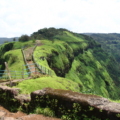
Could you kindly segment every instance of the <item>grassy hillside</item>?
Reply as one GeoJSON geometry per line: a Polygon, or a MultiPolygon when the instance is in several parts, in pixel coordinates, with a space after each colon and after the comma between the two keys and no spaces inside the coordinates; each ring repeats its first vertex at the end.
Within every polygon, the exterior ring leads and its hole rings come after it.
{"type": "Polygon", "coordinates": [[[114,56],[118,63],[119,62],[120,64],[120,51],[119,53],[120,49],[120,34],[116,33],[104,34],[96,34],[92,33],[94,34],[89,34],[89,36],[90,36],[95,40],[101,44],[103,49],[107,52],[113,56],[114,56]]]}
{"type": "MultiPolygon", "coordinates": [[[[41,56],[45,56],[45,60],[38,59],[37,63],[38,62],[39,62],[55,71],[56,75],[71,79],[71,80],[76,82],[79,83],[80,88],[83,93],[91,93],[101,95],[105,97],[109,97],[115,99],[119,99],[119,94],[120,74],[120,70],[119,66],[115,60],[108,54],[102,50],[101,45],[97,43],[91,38],[89,36],[81,35],[64,30],[62,32],[61,28],[60,30],[55,30],[57,31],[56,33],[58,34],[52,34],[49,39],[49,35],[45,38],[46,40],[40,40],[45,45],[36,48],[34,54],[36,58],[40,58],[41,56]],[[36,53],[39,51],[39,54],[36,53]]],[[[40,34],[39,33],[41,33],[39,29],[38,33],[39,35],[41,35],[43,39],[44,39],[44,35],[45,34],[49,34],[51,30],[52,29],[48,29],[42,34],[40,34]]],[[[31,36],[34,37],[34,34],[31,36]]],[[[37,33],[36,31],[35,36],[37,33]]]]}
{"type": "Polygon", "coordinates": [[[1,65],[0,69],[4,69],[4,64],[3,64],[6,59],[8,63],[10,68],[14,70],[20,70],[22,69],[18,66],[22,66],[23,63],[20,48],[27,46],[29,47],[34,45],[36,39],[38,40],[39,39],[42,44],[42,45],[36,47],[36,48],[33,54],[36,63],[45,67],[51,71],[51,76],[53,77],[46,78],[42,78],[23,82],[18,85],[22,89],[23,93],[28,91],[29,94],[30,87],[32,91],[34,90],[41,89],[45,87],[57,88],[64,89],[67,87],[71,86],[70,90],[75,90],[75,86],[79,86],[76,89],[76,90],[85,93],[89,93],[94,94],[101,95],[105,97],[115,99],[119,99],[120,81],[120,68],[118,63],[110,55],[103,51],[100,44],[96,43],[91,37],[84,35],[80,35],[69,31],[65,29],[57,29],[53,28],[45,29],[47,28],[39,30],[37,31],[39,32],[35,32],[30,36],[32,40],[30,40],[27,42],[14,42],[3,44],[0,48],[1,52],[0,53],[1,54],[0,59],[1,65]],[[59,82],[57,81],[58,77],[56,76],[62,77],[59,82]],[[70,80],[67,81],[67,80],[62,78],[66,78],[70,80]],[[42,84],[44,80],[45,84],[42,84]],[[39,82],[42,85],[38,85],[39,82]],[[53,83],[55,84],[53,87],[53,83]],[[32,85],[34,85],[33,87],[32,89],[32,85]],[[17,64],[20,63],[19,65],[17,64]]]}
{"type": "Polygon", "coordinates": [[[21,93],[24,94],[29,94],[34,91],[49,87],[51,88],[58,89],[71,90],[76,92],[80,92],[79,87],[80,86],[76,83],[68,79],[63,78],[59,77],[41,77],[41,78],[26,80],[18,84],[16,87],[21,89],[21,93]]]}
{"type": "MultiPolygon", "coordinates": [[[[9,69],[11,72],[10,71],[12,79],[22,78],[22,74],[23,68],[25,73],[28,71],[25,70],[26,66],[24,66],[24,62],[23,57],[21,50],[22,49],[15,49],[17,50],[13,50],[6,52],[5,53],[3,56],[3,58],[7,63],[9,67],[9,69]]],[[[26,75],[23,77],[28,77],[28,75],[26,75]]],[[[3,78],[5,75],[7,74],[3,75],[3,78]]]]}
{"type": "MultiPolygon", "coordinates": [[[[23,68],[25,73],[26,72],[28,72],[25,69],[26,67],[23,65],[25,64],[23,58],[22,51],[21,53],[21,48],[32,46],[34,45],[33,41],[31,40],[32,41],[24,42],[11,42],[5,43],[0,46],[0,70],[4,70],[6,69],[5,66],[4,62],[7,62],[9,67],[9,69],[11,72],[10,71],[12,78],[13,79],[22,78],[22,74],[23,68]]],[[[4,78],[7,74],[2,75],[1,73],[0,76],[4,78]]],[[[25,77],[29,76],[27,75],[23,76],[25,77]]],[[[1,72],[5,73],[6,72],[1,71],[0,74],[1,72]]]]}

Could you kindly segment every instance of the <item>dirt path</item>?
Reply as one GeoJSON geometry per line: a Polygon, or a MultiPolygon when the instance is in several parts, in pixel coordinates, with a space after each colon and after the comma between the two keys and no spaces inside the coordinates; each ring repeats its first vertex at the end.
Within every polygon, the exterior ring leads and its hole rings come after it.
{"type": "MultiPolygon", "coordinates": [[[[32,74],[30,75],[39,74],[38,70],[37,70],[33,60],[33,54],[35,46],[31,47],[30,47],[26,49],[24,49],[24,52],[27,63],[29,66],[28,66],[30,71],[32,74]]],[[[40,41],[38,40],[36,40],[36,45],[38,46],[42,45],[40,41]]]]}

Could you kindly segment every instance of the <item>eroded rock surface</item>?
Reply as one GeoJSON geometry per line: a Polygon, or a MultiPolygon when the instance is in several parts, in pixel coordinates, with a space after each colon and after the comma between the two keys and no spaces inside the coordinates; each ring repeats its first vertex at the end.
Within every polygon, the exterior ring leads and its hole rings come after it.
{"type": "MultiPolygon", "coordinates": [[[[62,116],[67,114],[68,116],[71,115],[70,117],[75,120],[74,116],[76,116],[80,118],[81,120],[82,115],[86,116],[89,118],[95,117],[100,119],[103,120],[107,119],[112,120],[119,120],[120,118],[120,103],[118,103],[112,102],[105,98],[99,96],[93,95],[84,94],[71,91],[67,90],[56,89],[46,88],[42,90],[38,90],[33,92],[29,95],[25,95],[19,94],[20,89],[16,88],[12,88],[5,86],[0,86],[0,104],[1,104],[8,107],[8,108],[12,107],[16,109],[17,110],[21,107],[22,109],[28,113],[35,110],[37,108],[35,107],[48,108],[53,111],[54,111],[55,116],[61,118],[62,116]]],[[[14,119],[18,118],[23,120],[26,119],[26,120],[32,117],[34,118],[37,115],[27,115],[25,118],[22,114],[22,117],[20,117],[16,115],[20,113],[13,113],[6,116],[6,111],[1,111],[0,109],[0,114],[1,120],[6,117],[10,117],[15,116],[17,117],[13,117],[14,119]]],[[[8,118],[11,119],[13,118],[8,118]]]]}
{"type": "Polygon", "coordinates": [[[57,89],[46,88],[42,90],[38,90],[36,91],[31,93],[31,102],[33,102],[33,104],[37,104],[38,100],[44,99],[43,100],[43,102],[41,104],[45,107],[46,104],[53,109],[54,109],[55,113],[57,116],[61,116],[62,114],[59,109],[62,107],[60,106],[65,106],[61,109],[67,112],[69,110],[68,115],[71,114],[75,114],[79,116],[80,115],[84,114],[90,118],[94,116],[102,120],[108,119],[111,120],[120,120],[120,103],[118,103],[112,102],[105,98],[95,95],[91,95],[74,92],[73,91],[57,89]],[[46,101],[50,101],[52,102],[55,101],[56,98],[57,102],[57,103],[54,102],[54,105],[55,103],[57,107],[54,106],[49,103],[45,102],[46,101]],[[78,108],[76,108],[74,107],[74,103],[76,104],[78,108]],[[72,111],[75,109],[78,111],[76,113],[72,111]]]}

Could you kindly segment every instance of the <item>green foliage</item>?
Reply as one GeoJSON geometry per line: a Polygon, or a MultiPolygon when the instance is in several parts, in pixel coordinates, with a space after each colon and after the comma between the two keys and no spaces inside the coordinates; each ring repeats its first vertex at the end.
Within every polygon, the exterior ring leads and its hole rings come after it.
{"type": "Polygon", "coordinates": [[[120,46],[120,34],[114,33],[110,33],[112,34],[90,34],[91,37],[93,37],[93,39],[100,43],[102,46],[102,47],[105,51],[113,56],[114,56],[118,63],[120,63],[120,52],[119,54],[120,46]]]}
{"type": "MultiPolygon", "coordinates": [[[[9,69],[11,72],[10,71],[12,78],[16,78],[14,79],[18,78],[22,78],[22,74],[24,62],[22,53],[20,49],[16,49],[18,50],[14,50],[6,52],[3,57],[4,61],[6,61],[8,63],[9,69]],[[15,72],[16,70],[16,74],[15,72]],[[17,75],[18,74],[20,75],[17,75]]],[[[24,72],[28,72],[25,70],[24,70],[24,72]]],[[[27,75],[24,76],[27,77],[27,75]]],[[[24,68],[25,69],[25,65],[24,68]]]]}
{"type": "Polygon", "coordinates": [[[21,89],[21,93],[25,94],[29,94],[34,91],[49,87],[51,88],[58,89],[71,90],[76,92],[80,92],[78,84],[68,79],[57,77],[41,77],[41,78],[26,80],[21,82],[16,86],[14,87],[19,88],[21,89]]]}
{"type": "Polygon", "coordinates": [[[30,40],[28,39],[30,39],[28,35],[22,35],[19,39],[20,42],[25,42],[30,40]]]}
{"type": "Polygon", "coordinates": [[[117,117],[120,118],[120,114],[116,114],[117,117]]]}
{"type": "Polygon", "coordinates": [[[46,116],[50,116],[51,117],[56,116],[54,114],[54,110],[53,112],[50,108],[45,108],[43,112],[44,115],[46,116]]]}
{"type": "MultiPolygon", "coordinates": [[[[63,76],[64,78],[64,72],[65,68],[67,70],[69,70],[70,64],[71,66],[71,61],[73,58],[72,50],[71,47],[69,47],[67,43],[59,41],[56,41],[52,44],[53,43],[46,40],[42,41],[43,44],[46,44],[39,47],[38,46],[34,52],[34,56],[35,60],[38,64],[43,66],[49,69],[51,68],[55,71],[58,76],[63,76]],[[42,57],[44,56],[45,59],[44,60],[39,58],[43,58],[42,57]]],[[[54,72],[51,73],[54,75],[54,72]]]]}
{"type": "Polygon", "coordinates": [[[50,28],[46,29],[48,28],[44,28],[39,30],[38,31],[33,33],[31,36],[31,38],[38,39],[48,39],[53,40],[56,35],[61,35],[65,29],[60,29],[50,28]]]}
{"type": "MultiPolygon", "coordinates": [[[[51,70],[54,70],[51,75],[55,75],[54,72],[55,72],[57,76],[60,76],[68,78],[78,83],[83,93],[99,94],[105,97],[115,98],[120,99],[118,98],[119,94],[118,91],[119,87],[117,87],[120,80],[119,66],[116,62],[116,61],[101,49],[101,45],[97,43],[90,37],[85,35],[81,35],[64,30],[54,29],[54,34],[52,35],[52,39],[50,39],[50,41],[46,40],[42,40],[43,45],[39,47],[37,47],[34,53],[34,56],[38,64],[40,64],[48,68],[48,70],[50,66],[51,70]],[[42,57],[46,58],[44,60],[40,59],[42,57]]],[[[50,33],[50,29],[45,29],[43,30],[39,30],[41,31],[34,33],[37,35],[38,33],[42,35],[44,31],[44,37],[48,32],[49,31],[50,33]]],[[[45,38],[49,39],[49,36],[45,38]]]]}
{"type": "Polygon", "coordinates": [[[36,110],[35,108],[34,113],[38,114],[42,114],[46,116],[53,117],[55,116],[54,111],[47,107],[46,108],[36,107],[36,110]]]}
{"type": "Polygon", "coordinates": [[[44,112],[44,108],[39,107],[35,107],[37,108],[33,111],[37,114],[43,114],[44,112]]]}

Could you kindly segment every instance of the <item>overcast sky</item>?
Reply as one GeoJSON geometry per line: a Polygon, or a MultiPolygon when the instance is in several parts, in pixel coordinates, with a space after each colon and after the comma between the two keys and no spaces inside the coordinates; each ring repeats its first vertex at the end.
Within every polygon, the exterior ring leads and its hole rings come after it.
{"type": "Polygon", "coordinates": [[[38,30],[47,27],[47,28],[51,27],[60,28],[65,28],[71,31],[81,33],[87,32],[102,33],[120,33],[120,0],[0,0],[0,37],[11,37],[20,36],[23,34],[27,34],[29,35],[38,30]]]}

